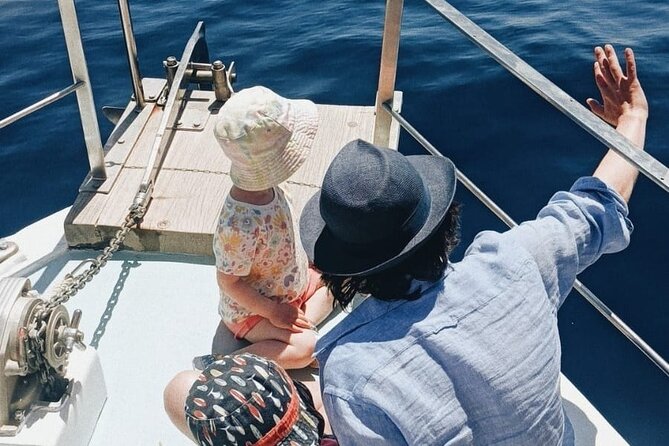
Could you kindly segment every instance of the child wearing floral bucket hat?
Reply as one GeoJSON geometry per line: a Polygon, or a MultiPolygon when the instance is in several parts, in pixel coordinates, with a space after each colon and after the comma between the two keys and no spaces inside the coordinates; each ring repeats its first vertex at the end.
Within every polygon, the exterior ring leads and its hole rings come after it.
{"type": "Polygon", "coordinates": [[[247,353],[217,357],[206,356],[211,360],[201,372],[186,371],[176,376],[168,386],[166,393],[166,409],[175,425],[199,445],[206,446],[234,445],[239,446],[332,446],[338,444],[333,436],[324,434],[329,430],[326,419],[319,413],[320,399],[315,400],[306,385],[290,378],[284,369],[274,362],[252,354],[247,353]]]}
{"type": "Polygon", "coordinates": [[[299,233],[287,193],[278,185],[286,180],[303,164],[313,144],[318,125],[317,107],[309,100],[288,100],[266,88],[258,86],[242,90],[232,96],[220,110],[214,134],[231,163],[230,174],[233,185],[223,205],[213,243],[220,296],[219,312],[224,323],[238,339],[245,339],[253,344],[243,350],[277,361],[283,368],[301,368],[311,363],[316,339],[315,326],[329,314],[333,307],[331,294],[321,285],[319,273],[310,268],[299,238],[299,233]]]}

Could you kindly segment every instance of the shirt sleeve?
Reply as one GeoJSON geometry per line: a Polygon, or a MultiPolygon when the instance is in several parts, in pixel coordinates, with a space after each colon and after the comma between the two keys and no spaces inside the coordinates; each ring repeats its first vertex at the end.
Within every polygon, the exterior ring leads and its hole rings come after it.
{"type": "Polygon", "coordinates": [[[386,446],[390,444],[397,446],[407,445],[400,431],[385,414],[382,410],[370,404],[360,405],[353,401],[325,392],[323,396],[323,401],[334,433],[340,446],[356,446],[360,445],[373,446],[386,446]]]}
{"type": "MultiPolygon", "coordinates": [[[[527,253],[535,263],[552,304],[557,308],[562,304],[572,287],[577,275],[597,260],[601,255],[621,251],[628,245],[633,226],[628,217],[628,207],[620,195],[596,177],[585,177],[576,181],[569,192],[557,192],[539,213],[536,219],[523,223],[501,235],[495,243],[511,245],[515,250],[520,249],[527,253]]],[[[483,232],[472,245],[473,250],[484,248],[490,237],[483,232]]]]}
{"type": "Polygon", "coordinates": [[[216,265],[218,270],[225,274],[240,276],[247,276],[251,272],[258,242],[259,226],[253,217],[242,214],[240,215],[222,215],[219,221],[213,244],[213,249],[216,260],[216,265]]]}

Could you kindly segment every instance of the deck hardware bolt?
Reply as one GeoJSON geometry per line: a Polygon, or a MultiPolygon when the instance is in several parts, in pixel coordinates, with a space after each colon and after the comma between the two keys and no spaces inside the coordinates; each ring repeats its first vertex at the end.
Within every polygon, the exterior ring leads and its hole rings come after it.
{"type": "Polygon", "coordinates": [[[125,142],[126,141],[122,138],[121,138],[117,141],[119,145],[120,144],[124,144],[125,142]]]}
{"type": "Polygon", "coordinates": [[[358,125],[357,122],[351,121],[347,123],[348,126],[352,128],[357,126],[358,125]]]}
{"type": "Polygon", "coordinates": [[[201,124],[200,121],[194,121],[193,124],[194,127],[200,127],[201,124]]]}
{"type": "Polygon", "coordinates": [[[228,70],[221,60],[215,60],[210,66],[212,78],[212,83],[216,100],[222,102],[226,101],[231,96],[232,92],[228,79],[229,72],[233,67],[234,61],[228,70]]]}
{"type": "Polygon", "coordinates": [[[5,250],[9,247],[9,243],[4,239],[0,239],[0,250],[5,250]]]}
{"type": "Polygon", "coordinates": [[[182,126],[183,124],[184,123],[180,120],[175,124],[178,126],[182,126]]]}
{"type": "Polygon", "coordinates": [[[87,346],[83,343],[84,333],[78,329],[82,312],[78,309],[74,311],[72,319],[69,324],[69,326],[59,328],[58,340],[70,353],[76,345],[79,350],[84,350],[87,346]]]}
{"type": "Polygon", "coordinates": [[[167,220],[162,220],[157,223],[158,228],[163,229],[167,228],[169,225],[169,221],[167,220]]]}
{"type": "Polygon", "coordinates": [[[154,94],[150,94],[149,97],[151,99],[155,99],[156,95],[154,94]]]}
{"type": "Polygon", "coordinates": [[[179,64],[178,60],[173,56],[169,56],[163,63],[164,68],[165,68],[167,84],[169,88],[173,82],[177,72],[179,64]]]}

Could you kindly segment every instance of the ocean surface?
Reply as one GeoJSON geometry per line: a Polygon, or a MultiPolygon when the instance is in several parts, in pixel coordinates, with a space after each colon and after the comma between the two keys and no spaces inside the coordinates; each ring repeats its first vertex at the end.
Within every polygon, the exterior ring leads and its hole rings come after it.
{"type": "MultiPolygon", "coordinates": [[[[556,190],[569,187],[577,177],[591,173],[606,149],[514,78],[447,24],[422,1],[406,1],[396,89],[404,91],[403,114],[470,177],[518,221],[531,218],[556,190]]],[[[384,2],[380,0],[335,0],[319,2],[301,0],[241,1],[135,0],[131,5],[143,76],[163,77],[162,60],[170,55],[179,56],[198,19],[206,21],[210,56],[238,63],[238,89],[258,84],[267,86],[285,96],[336,104],[373,104],[377,84],[384,2]]],[[[610,42],[620,49],[630,45],[636,52],[639,74],[650,104],[646,150],[662,162],[669,165],[669,3],[665,0],[641,1],[455,0],[452,4],[580,102],[598,94],[592,79],[592,46],[610,42]]],[[[564,372],[632,445],[669,445],[669,379],[574,292],[560,312],[564,372]]],[[[0,131],[0,237],[5,236],[72,203],[87,169],[87,160],[74,95],[0,131]]],[[[669,230],[669,196],[645,178],[640,178],[631,202],[631,215],[636,227],[630,247],[624,253],[605,257],[580,276],[585,283],[663,356],[669,359],[669,230]]],[[[56,1],[0,0],[0,117],[4,117],[71,83],[56,1]]],[[[105,105],[125,106],[131,91],[116,1],[78,0],[77,4],[97,109],[105,105]]],[[[478,230],[505,228],[461,186],[457,199],[464,204],[462,247],[453,255],[456,261],[478,230]]],[[[423,153],[408,135],[403,135],[399,145],[403,153],[423,153]]],[[[100,115],[103,139],[113,127],[100,115]]]]}

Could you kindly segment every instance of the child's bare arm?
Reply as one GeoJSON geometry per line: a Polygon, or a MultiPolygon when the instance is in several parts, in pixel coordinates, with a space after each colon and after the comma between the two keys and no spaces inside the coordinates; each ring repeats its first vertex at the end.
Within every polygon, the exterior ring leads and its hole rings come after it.
{"type": "Polygon", "coordinates": [[[273,309],[274,302],[261,295],[238,276],[223,273],[219,270],[217,273],[217,281],[220,288],[229,296],[246,309],[268,319],[273,309]]]}
{"type": "Polygon", "coordinates": [[[275,326],[281,328],[285,328],[294,332],[299,332],[306,328],[313,327],[306,317],[303,311],[288,304],[278,303],[271,300],[262,295],[250,286],[239,276],[226,274],[217,270],[217,281],[220,288],[229,296],[246,309],[267,319],[275,326]]]}

